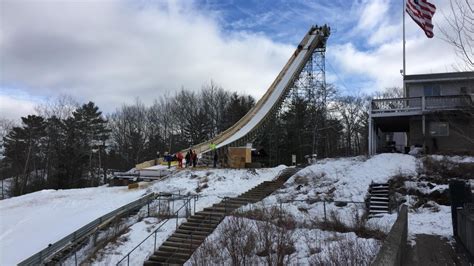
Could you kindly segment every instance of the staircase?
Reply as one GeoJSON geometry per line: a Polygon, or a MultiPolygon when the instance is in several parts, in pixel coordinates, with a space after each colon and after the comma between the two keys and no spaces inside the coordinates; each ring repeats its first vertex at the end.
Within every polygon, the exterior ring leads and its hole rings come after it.
{"type": "Polygon", "coordinates": [[[389,183],[371,183],[369,187],[369,218],[373,218],[378,217],[385,213],[389,213],[389,183]]]}
{"type": "Polygon", "coordinates": [[[175,232],[145,261],[144,265],[182,265],[187,261],[198,247],[202,244],[206,237],[210,235],[223,219],[234,210],[239,208],[249,203],[254,203],[259,201],[268,196],[283,185],[289,178],[297,172],[301,168],[285,168],[274,181],[266,181],[251,189],[237,197],[233,198],[227,198],[222,201],[211,206],[199,212],[187,219],[185,223],[181,224],[175,232]]]}

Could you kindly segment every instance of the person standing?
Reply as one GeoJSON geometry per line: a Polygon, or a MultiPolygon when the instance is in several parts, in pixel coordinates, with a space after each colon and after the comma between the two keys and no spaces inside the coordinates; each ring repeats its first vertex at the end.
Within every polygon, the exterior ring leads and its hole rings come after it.
{"type": "Polygon", "coordinates": [[[178,166],[179,168],[183,168],[183,163],[182,165],[183,157],[183,156],[181,152],[179,150],[176,156],[178,161],[178,166]]]}
{"type": "Polygon", "coordinates": [[[168,169],[170,169],[171,165],[171,161],[172,159],[168,152],[165,152],[164,158],[166,161],[168,165],[168,169]]]}
{"type": "Polygon", "coordinates": [[[188,167],[188,164],[190,167],[191,163],[191,155],[190,151],[188,151],[185,156],[186,164],[185,162],[185,167],[188,167]]]}
{"type": "Polygon", "coordinates": [[[197,163],[197,154],[195,150],[193,150],[192,154],[191,158],[192,156],[192,161],[193,167],[196,167],[197,163]]]}
{"type": "Polygon", "coordinates": [[[217,168],[217,164],[218,158],[217,151],[214,151],[213,166],[215,168],[217,168]]]}
{"type": "Polygon", "coordinates": [[[188,160],[189,167],[193,166],[193,150],[189,149],[188,154],[189,152],[189,162],[188,160]]]}

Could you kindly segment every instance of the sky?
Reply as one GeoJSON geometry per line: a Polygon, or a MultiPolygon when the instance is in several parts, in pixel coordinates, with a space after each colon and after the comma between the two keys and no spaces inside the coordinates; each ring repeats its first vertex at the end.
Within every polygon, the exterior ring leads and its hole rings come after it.
{"type": "MultiPolygon", "coordinates": [[[[50,101],[61,95],[69,95],[81,103],[93,101],[106,113],[112,112],[123,104],[132,104],[138,98],[146,104],[152,104],[153,100],[165,95],[172,95],[180,89],[199,90],[211,81],[228,90],[249,94],[259,99],[272,83],[311,25],[328,24],[331,28],[326,55],[326,80],[337,86],[343,94],[369,93],[389,87],[402,86],[402,1],[376,0],[321,0],[317,1],[303,0],[187,0],[179,1],[125,0],[121,1],[103,0],[0,0],[0,118],[15,119],[33,113],[36,105],[50,101]]],[[[438,7],[433,19],[435,37],[429,40],[420,28],[407,16],[406,21],[406,42],[407,74],[446,72],[455,71],[459,62],[451,46],[442,40],[439,27],[445,25],[444,15],[449,13],[447,0],[431,0],[438,7]]]]}

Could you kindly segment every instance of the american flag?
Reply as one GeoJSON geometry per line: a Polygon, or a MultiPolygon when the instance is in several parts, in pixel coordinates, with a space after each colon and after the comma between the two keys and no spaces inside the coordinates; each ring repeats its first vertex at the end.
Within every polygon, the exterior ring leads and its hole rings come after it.
{"type": "Polygon", "coordinates": [[[406,11],[415,22],[423,29],[425,33],[428,38],[432,38],[434,36],[433,31],[433,25],[431,21],[432,17],[435,13],[436,9],[435,5],[431,4],[426,0],[406,0],[406,11]]]}

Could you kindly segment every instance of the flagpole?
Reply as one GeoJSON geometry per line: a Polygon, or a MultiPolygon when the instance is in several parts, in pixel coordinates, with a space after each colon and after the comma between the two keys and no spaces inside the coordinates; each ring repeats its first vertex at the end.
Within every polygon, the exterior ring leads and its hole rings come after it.
{"type": "Polygon", "coordinates": [[[403,79],[403,87],[404,97],[408,96],[407,95],[406,89],[405,86],[406,65],[405,50],[405,16],[406,0],[403,0],[402,13],[403,11],[403,71],[402,75],[403,79]]]}

